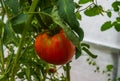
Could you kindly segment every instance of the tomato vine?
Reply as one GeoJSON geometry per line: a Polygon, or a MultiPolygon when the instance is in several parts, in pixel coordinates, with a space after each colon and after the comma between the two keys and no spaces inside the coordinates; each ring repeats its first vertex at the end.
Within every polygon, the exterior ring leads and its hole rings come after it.
{"type": "MultiPolygon", "coordinates": [[[[82,19],[81,11],[83,14],[87,16],[92,17],[99,15],[103,15],[104,17],[105,13],[110,19],[112,16],[113,12],[118,14],[115,20],[116,21],[113,21],[109,20],[102,24],[101,27],[101,31],[104,31],[114,27],[116,31],[120,32],[120,26],[119,28],[120,22],[120,14],[119,16],[120,8],[119,10],[120,5],[120,1],[116,0],[111,3],[111,7],[113,11],[109,10],[104,10],[103,6],[98,4],[97,0],[78,0],[78,2],[73,0],[22,0],[0,0],[0,52],[0,80],[3,81],[15,81],[16,79],[32,81],[32,80],[39,81],[44,81],[48,79],[52,81],[70,81],[70,69],[71,67],[69,62],[65,65],[61,65],[60,68],[64,70],[66,74],[65,75],[63,74],[59,75],[58,70],[59,70],[57,66],[45,62],[39,58],[38,57],[34,49],[34,42],[37,35],[46,31],[52,35],[53,35],[59,32],[59,30],[63,29],[67,38],[74,44],[76,48],[76,52],[75,57],[77,59],[81,56],[83,52],[86,52],[89,57],[96,60],[97,56],[89,50],[90,48],[89,44],[83,43],[84,35],[84,31],[82,27],[80,26],[80,22],[82,19]],[[49,70],[51,67],[56,69],[55,73],[53,74],[49,73],[49,70]],[[81,8],[85,5],[89,5],[83,8],[81,8]]],[[[110,64],[109,66],[108,64],[107,69],[111,69],[113,68],[110,64]]],[[[92,62],[94,66],[97,63],[93,62],[92,62]]],[[[90,64],[91,60],[89,60],[90,64]]]]}

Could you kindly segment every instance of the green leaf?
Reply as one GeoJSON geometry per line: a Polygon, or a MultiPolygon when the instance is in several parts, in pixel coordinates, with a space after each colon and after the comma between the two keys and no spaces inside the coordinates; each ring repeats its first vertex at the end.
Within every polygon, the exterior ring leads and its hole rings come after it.
{"type": "Polygon", "coordinates": [[[113,16],[112,15],[111,11],[107,11],[107,16],[109,17],[113,16]]]}
{"type": "Polygon", "coordinates": [[[117,17],[116,19],[119,23],[120,21],[120,17],[117,17]]]}
{"type": "Polygon", "coordinates": [[[116,22],[112,22],[114,23],[112,24],[117,32],[120,32],[120,23],[119,23],[115,21],[116,22]]]}
{"type": "Polygon", "coordinates": [[[2,80],[5,76],[6,75],[0,75],[0,80],[2,80]]]}
{"type": "Polygon", "coordinates": [[[40,81],[37,75],[35,74],[32,76],[34,77],[34,81],[40,81]]]}
{"type": "Polygon", "coordinates": [[[17,73],[17,77],[23,79],[25,74],[25,70],[23,68],[22,71],[17,73]]]}
{"type": "Polygon", "coordinates": [[[18,39],[16,38],[14,30],[12,28],[11,23],[8,22],[5,26],[4,33],[3,41],[5,45],[9,44],[10,43],[15,43],[13,44],[18,45],[18,39]]]}
{"type": "Polygon", "coordinates": [[[43,13],[39,13],[39,15],[41,19],[44,24],[44,25],[48,27],[49,26],[53,23],[53,21],[51,17],[43,13]]]}
{"type": "Polygon", "coordinates": [[[113,69],[113,65],[108,65],[106,66],[107,70],[107,71],[111,71],[113,69]]]}
{"type": "Polygon", "coordinates": [[[111,28],[112,26],[112,25],[111,21],[108,21],[104,23],[101,27],[101,31],[104,31],[111,28]]]}
{"type": "Polygon", "coordinates": [[[82,20],[82,16],[81,15],[79,12],[76,12],[76,15],[77,19],[82,20]]]}
{"type": "Polygon", "coordinates": [[[75,6],[75,8],[79,9],[81,6],[76,2],[74,2],[75,6]]]}
{"type": "Polygon", "coordinates": [[[15,33],[20,34],[23,32],[24,27],[24,23],[22,24],[16,25],[12,25],[12,27],[15,33]]]}
{"type": "Polygon", "coordinates": [[[95,5],[88,8],[88,9],[84,11],[84,14],[91,17],[91,16],[95,16],[101,14],[102,10],[103,12],[102,6],[95,5]]]}
{"type": "Polygon", "coordinates": [[[76,48],[75,60],[76,59],[78,59],[81,55],[82,54],[80,50],[76,48]]]}
{"type": "Polygon", "coordinates": [[[98,56],[93,54],[89,51],[90,50],[85,47],[83,47],[82,50],[84,50],[89,56],[93,58],[98,58],[96,57],[98,56]]]}
{"type": "Polygon", "coordinates": [[[85,4],[92,1],[93,0],[79,0],[79,2],[77,3],[81,4],[85,4]]]}
{"type": "Polygon", "coordinates": [[[76,46],[79,51],[80,53],[81,51],[81,49],[79,37],[70,29],[72,28],[70,28],[65,24],[63,23],[61,18],[58,13],[57,7],[54,7],[52,13],[52,18],[54,22],[64,29],[64,31],[69,40],[71,40],[74,45],[76,46]]]}
{"type": "Polygon", "coordinates": [[[18,15],[11,20],[13,25],[18,25],[23,23],[28,19],[28,15],[24,14],[20,14],[18,15]]]}
{"type": "Polygon", "coordinates": [[[31,81],[31,77],[30,68],[29,65],[25,70],[27,79],[30,81],[31,81]]]}
{"type": "MultiPolygon", "coordinates": [[[[28,18],[28,15],[26,14],[20,14],[15,17],[11,19],[12,27],[15,32],[19,34],[21,34],[24,28],[25,23],[28,18]]],[[[28,30],[29,31],[33,31],[34,30],[32,26],[30,26],[28,30]]]]}
{"type": "Polygon", "coordinates": [[[52,3],[54,0],[48,0],[50,1],[46,0],[40,0],[38,5],[39,5],[42,12],[44,11],[45,12],[50,13],[52,9],[53,6],[52,3]]]}
{"type": "Polygon", "coordinates": [[[26,14],[20,14],[18,15],[11,20],[13,30],[17,33],[22,33],[22,32],[24,28],[24,24],[28,17],[26,14]]]}
{"type": "Polygon", "coordinates": [[[120,81],[120,77],[119,78],[118,76],[117,81],[120,81]]]}
{"type": "Polygon", "coordinates": [[[81,41],[82,41],[84,36],[84,32],[83,31],[81,27],[80,29],[79,23],[74,12],[75,8],[75,4],[74,4],[73,0],[59,0],[58,3],[59,14],[60,16],[71,28],[73,30],[78,34],[80,42],[81,41]]]}
{"type": "Polygon", "coordinates": [[[6,0],[6,4],[9,8],[14,14],[18,14],[19,8],[19,4],[18,0],[6,0]]]}
{"type": "Polygon", "coordinates": [[[120,1],[116,1],[112,3],[112,6],[115,12],[118,12],[119,11],[120,1]]]}

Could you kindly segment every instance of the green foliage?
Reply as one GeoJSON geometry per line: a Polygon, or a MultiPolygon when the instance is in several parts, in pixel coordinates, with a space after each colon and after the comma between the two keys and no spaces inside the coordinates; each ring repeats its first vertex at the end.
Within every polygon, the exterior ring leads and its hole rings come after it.
{"type": "Polygon", "coordinates": [[[107,16],[110,17],[112,16],[112,14],[110,10],[107,11],[107,16]]]}
{"type": "Polygon", "coordinates": [[[0,27],[1,25],[0,30],[0,38],[4,38],[3,37],[2,33],[4,33],[4,24],[2,20],[0,20],[0,27]]]}
{"type": "Polygon", "coordinates": [[[79,12],[76,12],[76,15],[77,19],[82,20],[82,16],[81,15],[79,12]]]}
{"type": "Polygon", "coordinates": [[[12,26],[15,32],[18,33],[22,33],[23,29],[24,29],[24,25],[28,17],[28,15],[24,14],[20,14],[11,19],[12,26]]]}
{"type": "MultiPolygon", "coordinates": [[[[80,41],[79,37],[68,27],[67,26],[67,25],[63,23],[60,17],[56,8],[56,6],[53,10],[52,14],[52,18],[54,22],[64,29],[64,31],[66,35],[69,39],[70,40],[71,40],[74,45],[75,45],[78,50],[76,51],[79,51],[79,55],[80,53],[81,55],[81,50],[80,41]]],[[[77,54],[78,54],[78,53],[77,53],[77,54]]]]}
{"type": "Polygon", "coordinates": [[[79,2],[77,3],[81,4],[85,4],[89,2],[92,2],[94,0],[79,0],[79,2]]]}
{"type": "Polygon", "coordinates": [[[13,29],[12,28],[11,24],[9,22],[5,25],[4,26],[4,35],[3,40],[5,45],[12,43],[16,45],[18,45],[18,41],[16,40],[18,40],[16,36],[15,37],[15,33],[13,29]]]}
{"type": "Polygon", "coordinates": [[[112,25],[111,21],[108,21],[104,23],[101,27],[101,31],[104,31],[112,27],[112,25]]]}
{"type": "MultiPolygon", "coordinates": [[[[63,28],[66,33],[67,37],[72,41],[79,50],[78,52],[81,54],[80,40],[81,41],[82,41],[84,34],[83,36],[83,32],[82,28],[79,28],[79,24],[77,20],[76,16],[74,12],[75,8],[74,2],[71,0],[65,0],[68,1],[64,4],[65,1],[57,0],[51,0],[49,3],[47,0],[39,1],[39,0],[31,2],[26,0],[22,1],[23,0],[17,1],[19,0],[10,0],[6,1],[2,1],[1,3],[3,8],[3,15],[1,15],[3,20],[6,13],[8,18],[6,22],[7,23],[3,23],[2,20],[0,24],[1,24],[0,37],[2,38],[3,36],[3,40],[0,45],[2,46],[4,45],[9,52],[8,51],[8,55],[5,59],[4,56],[4,52],[1,51],[0,56],[2,58],[0,62],[4,65],[2,65],[3,68],[5,64],[8,67],[1,69],[2,71],[0,74],[0,80],[4,81],[8,80],[15,81],[15,76],[20,79],[23,80],[28,79],[26,80],[32,81],[32,76],[35,81],[44,81],[47,79],[57,81],[64,81],[67,79],[64,75],[60,76],[56,73],[54,74],[56,75],[51,75],[48,71],[49,68],[55,66],[47,63],[46,63],[39,58],[38,57],[35,53],[34,48],[34,40],[36,36],[36,34],[40,33],[45,29],[50,29],[52,25],[56,23],[57,25],[54,26],[59,26],[63,28]],[[61,17],[60,13],[62,13],[64,17],[61,17]],[[63,18],[66,16],[68,16],[67,18],[63,18]],[[6,76],[9,76],[9,78],[6,78],[6,76]],[[78,33],[79,36],[75,35],[78,33]],[[69,5],[66,3],[70,3],[69,5]],[[56,9],[55,11],[55,7],[56,5],[56,9]],[[13,50],[16,49],[16,51],[13,50]],[[61,10],[64,9],[66,10],[61,10]],[[73,21],[74,18],[74,23],[73,21]],[[75,33],[73,32],[76,32],[76,34],[75,33]],[[63,21],[64,19],[64,23],[63,21]],[[3,57],[2,55],[3,53],[3,57]],[[3,60],[3,64],[2,62],[3,60]]],[[[64,70],[68,73],[66,75],[69,75],[69,70],[64,70]]],[[[69,66],[65,66],[66,68],[69,66]]],[[[2,47],[1,48],[3,51],[2,47]]]]}
{"type": "Polygon", "coordinates": [[[76,48],[75,60],[76,59],[78,59],[82,54],[81,50],[80,50],[76,48]]]}
{"type": "Polygon", "coordinates": [[[106,21],[103,25],[102,23],[101,30],[102,31],[104,31],[109,29],[113,27],[114,27],[117,32],[120,32],[120,17],[117,17],[115,21],[114,22],[110,21],[106,21]]]}
{"type": "Polygon", "coordinates": [[[114,24],[113,25],[116,31],[120,32],[120,23],[116,21],[112,23],[114,24]]]}
{"type": "Polygon", "coordinates": [[[53,21],[52,18],[48,15],[50,14],[40,13],[39,14],[39,18],[40,16],[41,20],[47,29],[48,27],[49,29],[49,25],[50,27],[52,23],[53,25],[53,21]]]}
{"type": "Polygon", "coordinates": [[[92,17],[90,16],[95,16],[101,14],[103,10],[102,7],[103,6],[97,5],[92,5],[94,6],[90,6],[87,10],[84,11],[85,15],[89,16],[92,17]]]}
{"type": "Polygon", "coordinates": [[[76,18],[76,16],[74,12],[75,8],[75,6],[73,0],[59,0],[58,3],[59,12],[57,13],[59,13],[61,18],[64,19],[65,23],[66,21],[67,23],[71,28],[73,30],[78,34],[80,41],[84,40],[83,39],[84,34],[82,29],[80,28],[79,23],[76,18]]]}
{"type": "MultiPolygon", "coordinates": [[[[114,29],[118,32],[120,32],[120,18],[119,13],[120,1],[114,1],[111,6],[112,6],[112,7],[114,11],[114,13],[118,14],[116,18],[116,20],[112,21],[106,21],[106,22],[102,24],[101,29],[101,31],[104,31],[109,29],[113,27],[114,27],[114,29]]],[[[106,12],[108,17],[112,17],[112,11],[109,10],[106,12]]]]}
{"type": "Polygon", "coordinates": [[[108,65],[106,66],[107,70],[107,71],[111,71],[113,69],[113,65],[108,65]]]}
{"type": "Polygon", "coordinates": [[[120,1],[116,1],[112,3],[112,6],[115,12],[118,12],[119,10],[120,5],[120,1]]]}
{"type": "MultiPolygon", "coordinates": [[[[109,11],[105,11],[102,6],[103,5],[99,5],[93,0],[79,0],[78,2],[74,2],[74,0],[23,0],[0,0],[0,10],[1,8],[0,17],[1,15],[0,22],[0,81],[15,81],[15,77],[19,78],[22,81],[26,80],[31,81],[46,81],[47,79],[51,81],[65,81],[70,80],[70,67],[69,63],[60,67],[65,71],[66,75],[63,74],[59,75],[58,71],[54,74],[50,73],[48,69],[52,67],[57,68],[55,65],[49,64],[40,59],[36,54],[34,50],[34,42],[36,35],[45,31],[52,30],[56,31],[60,27],[64,30],[66,35],[71,42],[75,45],[76,49],[76,51],[75,58],[78,59],[82,54],[84,51],[90,58],[94,59],[98,57],[95,55],[89,50],[90,46],[86,43],[82,43],[84,36],[84,32],[80,24],[79,20],[82,21],[82,16],[81,11],[83,11],[86,16],[93,17],[99,15],[103,15],[104,11],[110,19],[111,16],[112,18],[112,11],[108,10],[109,11]],[[90,5],[85,8],[81,10],[81,7],[90,3],[90,5]],[[5,48],[8,51],[6,56],[5,48]],[[6,22],[5,20],[4,20],[6,16],[7,16],[6,22]]],[[[120,17],[118,13],[118,16],[115,21],[106,21],[101,27],[101,31],[104,31],[111,28],[112,27],[114,27],[116,31],[120,32],[120,17]]],[[[111,5],[114,11],[114,12],[119,13],[120,2],[119,1],[115,1],[111,5]]],[[[96,66],[96,71],[99,71],[100,68],[96,65],[96,62],[92,62],[91,60],[88,60],[89,64],[96,66]]],[[[111,71],[113,67],[114,66],[108,65],[106,70],[111,71]]]]}
{"type": "Polygon", "coordinates": [[[19,4],[18,0],[6,0],[6,2],[5,2],[7,7],[9,8],[7,9],[15,15],[16,14],[18,14],[19,10],[19,4]]]}
{"type": "Polygon", "coordinates": [[[113,25],[116,31],[120,32],[120,17],[116,17],[116,21],[113,22],[113,25]]]}
{"type": "Polygon", "coordinates": [[[85,47],[83,47],[82,50],[86,52],[89,56],[93,58],[97,58],[97,55],[95,55],[91,52],[90,51],[90,50],[85,47]]]}
{"type": "Polygon", "coordinates": [[[27,21],[28,15],[24,14],[20,14],[18,15],[11,19],[11,20],[13,24],[14,25],[18,25],[24,23],[25,23],[26,19],[27,21]]]}

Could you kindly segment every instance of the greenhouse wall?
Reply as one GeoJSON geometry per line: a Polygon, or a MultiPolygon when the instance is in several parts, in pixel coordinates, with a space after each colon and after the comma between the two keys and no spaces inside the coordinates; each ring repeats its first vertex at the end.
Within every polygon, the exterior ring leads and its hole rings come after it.
{"type": "MultiPolygon", "coordinates": [[[[85,43],[90,44],[91,50],[94,54],[98,55],[98,58],[96,59],[95,60],[98,66],[100,66],[100,71],[98,72],[94,72],[96,68],[96,66],[91,66],[88,62],[87,64],[86,60],[88,57],[88,56],[83,54],[79,59],[73,61],[71,65],[72,65],[71,76],[72,81],[107,81],[109,79],[114,79],[120,76],[120,50],[120,33],[119,33],[113,28],[110,29],[106,31],[102,32],[100,29],[102,25],[105,21],[110,21],[108,20],[114,21],[116,17],[116,13],[112,13],[113,16],[110,18],[106,16],[106,14],[101,15],[93,17],[88,17],[84,15],[83,16],[83,12],[81,12],[82,16],[82,20],[80,22],[80,26],[82,27],[85,32],[85,36],[84,41],[85,43]],[[113,69],[110,75],[108,74],[110,73],[103,73],[106,68],[107,65],[114,65],[113,69]]],[[[103,8],[106,10],[111,9],[111,5],[114,0],[108,0],[100,1],[102,0],[97,0],[100,5],[103,5],[103,8]]]]}

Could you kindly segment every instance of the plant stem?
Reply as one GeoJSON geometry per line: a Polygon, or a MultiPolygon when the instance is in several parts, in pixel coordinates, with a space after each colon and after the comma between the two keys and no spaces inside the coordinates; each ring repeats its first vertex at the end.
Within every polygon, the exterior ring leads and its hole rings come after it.
{"type": "Polygon", "coordinates": [[[66,66],[66,81],[70,81],[70,63],[67,63],[66,66]]]}
{"type": "MultiPolygon", "coordinates": [[[[2,12],[1,15],[2,13],[2,18],[0,19],[4,20],[5,13],[7,13],[8,16],[7,9],[3,0],[0,0],[0,3],[2,8],[2,12]]],[[[9,18],[8,17],[8,19],[9,19],[9,18]]]]}
{"type": "MultiPolygon", "coordinates": [[[[33,17],[33,14],[29,14],[29,16],[27,20],[28,21],[26,21],[24,26],[25,26],[23,31],[22,36],[20,40],[19,46],[17,52],[16,56],[13,62],[13,65],[11,75],[12,79],[11,77],[11,81],[14,81],[15,71],[14,72],[15,68],[15,67],[17,63],[20,58],[23,45],[24,45],[25,37],[27,31],[30,26],[31,21],[33,17]]],[[[39,0],[33,0],[33,1],[30,8],[28,12],[34,12],[36,7],[39,0]]]]}
{"type": "Polygon", "coordinates": [[[0,23],[2,23],[2,30],[0,38],[0,57],[1,67],[1,71],[5,72],[4,71],[4,59],[3,46],[3,39],[4,31],[4,27],[3,26],[4,26],[2,21],[0,21],[0,23]]]}
{"type": "MultiPolygon", "coordinates": [[[[2,29],[2,30],[0,38],[0,61],[2,65],[1,68],[2,71],[4,71],[4,58],[3,47],[3,43],[4,31],[4,23],[3,22],[4,18],[4,14],[2,14],[2,20],[0,20],[0,22],[2,26],[1,25],[2,29]]],[[[4,5],[3,0],[0,1],[1,6],[3,9],[4,11],[5,9],[4,5]]]]}

